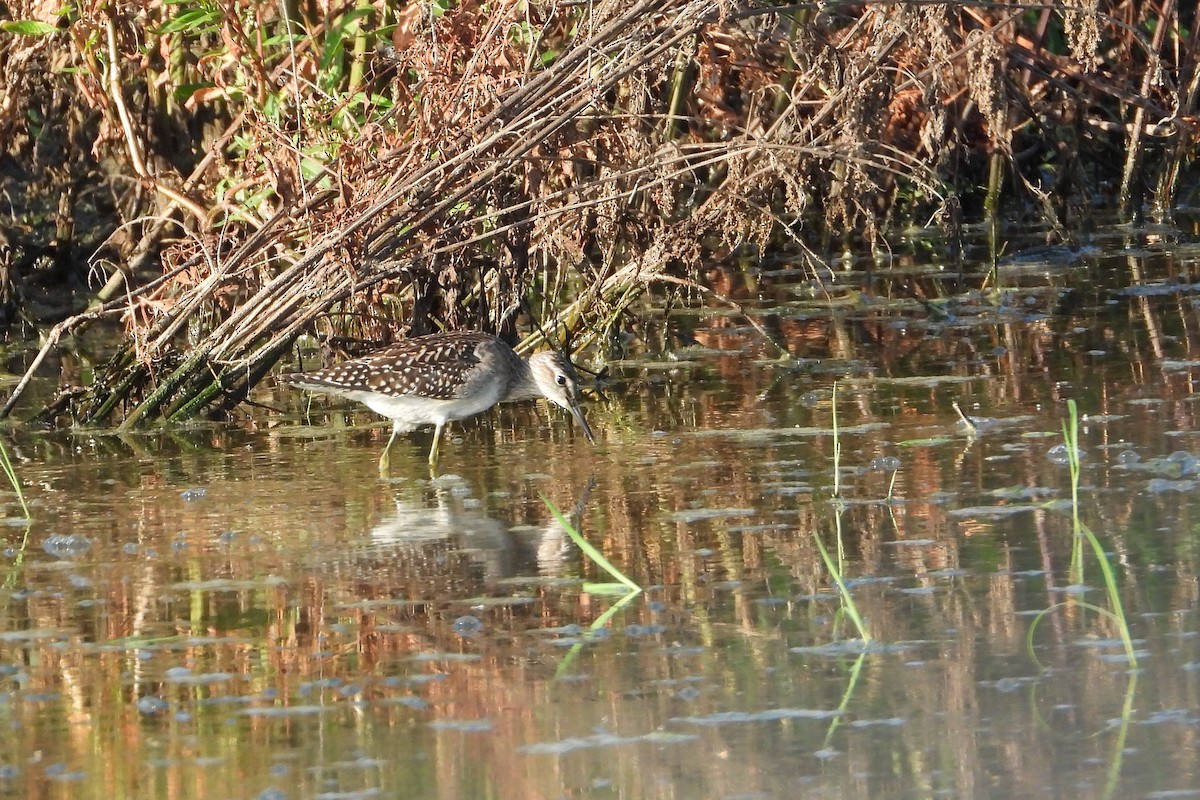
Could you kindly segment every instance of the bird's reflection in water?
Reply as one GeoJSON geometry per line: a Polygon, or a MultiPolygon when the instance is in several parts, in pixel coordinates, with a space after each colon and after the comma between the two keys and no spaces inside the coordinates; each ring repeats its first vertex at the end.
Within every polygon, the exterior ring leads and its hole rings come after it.
{"type": "MultiPolygon", "coordinates": [[[[402,491],[394,496],[395,510],[371,529],[372,548],[378,558],[382,551],[418,550],[423,561],[438,552],[455,551],[480,568],[485,587],[494,587],[499,581],[521,577],[562,577],[573,549],[564,528],[548,509],[542,508],[543,523],[539,525],[515,525],[491,515],[466,481],[456,475],[445,475],[434,480],[429,486],[432,492],[402,491]]],[[[572,508],[564,508],[564,513],[573,523],[578,520],[592,487],[591,481],[572,508]]]]}

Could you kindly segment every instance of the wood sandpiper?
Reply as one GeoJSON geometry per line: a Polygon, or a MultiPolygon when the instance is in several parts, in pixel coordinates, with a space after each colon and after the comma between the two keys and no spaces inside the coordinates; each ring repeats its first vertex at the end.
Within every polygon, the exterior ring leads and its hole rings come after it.
{"type": "Polygon", "coordinates": [[[436,426],[429,458],[430,467],[436,466],[442,432],[448,421],[470,418],[499,403],[544,397],[570,412],[591,444],[595,440],[579,405],[579,378],[567,356],[557,352],[539,352],[525,360],[500,338],[481,332],[451,332],[412,338],[368,355],[313,372],[284,375],[280,380],[295,388],[350,398],[393,420],[393,431],[379,462],[380,471],[387,471],[390,451],[397,435],[428,424],[436,426]]]}

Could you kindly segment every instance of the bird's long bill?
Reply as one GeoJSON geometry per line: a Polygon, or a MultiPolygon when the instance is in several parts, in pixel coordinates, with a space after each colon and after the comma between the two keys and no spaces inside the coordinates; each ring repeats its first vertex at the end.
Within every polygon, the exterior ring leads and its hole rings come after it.
{"type": "Polygon", "coordinates": [[[588,424],[580,406],[575,398],[570,398],[570,404],[568,409],[581,428],[585,436],[590,444],[595,444],[595,438],[588,424]]]}

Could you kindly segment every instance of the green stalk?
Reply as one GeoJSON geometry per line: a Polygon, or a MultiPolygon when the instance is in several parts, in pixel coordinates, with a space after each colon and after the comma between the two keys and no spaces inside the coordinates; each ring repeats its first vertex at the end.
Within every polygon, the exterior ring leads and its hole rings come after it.
{"type": "MultiPolygon", "coordinates": [[[[1103,579],[1109,604],[1109,613],[1116,623],[1131,668],[1136,670],[1137,660],[1127,619],[1119,592],[1115,573],[1100,540],[1091,529],[1080,520],[1079,513],[1078,490],[1080,472],[1078,426],[1078,414],[1076,402],[1072,399],[1067,402],[1068,420],[1063,423],[1064,440],[1067,448],[1071,479],[1073,535],[1082,550],[1084,539],[1090,545],[1098,563],[1103,579]]],[[[1082,577],[1082,554],[1079,558],[1079,573],[1082,577]]],[[[1074,556],[1072,570],[1076,566],[1074,556]]]]}
{"type": "Polygon", "coordinates": [[[362,86],[365,67],[365,58],[368,37],[364,20],[369,19],[374,9],[370,2],[360,2],[357,9],[362,15],[352,23],[353,44],[347,92],[348,97],[352,98],[362,86]]]}
{"type": "Polygon", "coordinates": [[[988,187],[984,203],[985,216],[992,226],[997,225],[999,218],[1000,196],[1002,183],[1004,176],[1004,157],[1000,152],[992,153],[989,163],[988,187]]]}
{"type": "Polygon", "coordinates": [[[1078,448],[1078,421],[1075,401],[1071,398],[1067,401],[1068,419],[1063,422],[1064,441],[1068,451],[1068,462],[1071,482],[1072,534],[1072,554],[1068,576],[1068,580],[1075,585],[1081,585],[1084,580],[1083,550],[1084,538],[1082,531],[1083,526],[1079,516],[1078,486],[1080,478],[1078,448]]]}
{"type": "Polygon", "coordinates": [[[30,514],[29,509],[23,494],[20,481],[16,473],[6,449],[1,441],[0,443],[0,466],[16,494],[26,519],[30,518],[30,514]]]}
{"type": "Polygon", "coordinates": [[[664,139],[670,141],[677,138],[682,127],[680,122],[682,115],[686,95],[690,92],[695,75],[695,71],[692,62],[697,38],[693,37],[688,47],[680,47],[677,54],[671,82],[671,91],[669,105],[667,113],[667,124],[664,139]]]}
{"type": "Polygon", "coordinates": [[[835,381],[833,385],[832,404],[832,423],[834,440],[833,449],[833,470],[834,474],[833,497],[836,498],[840,497],[840,458],[841,450],[838,423],[837,404],[837,382],[835,381]]]}
{"type": "Polygon", "coordinates": [[[837,588],[843,611],[855,627],[861,640],[865,643],[871,641],[871,636],[864,621],[859,613],[853,598],[843,579],[843,566],[845,562],[845,550],[841,519],[844,506],[840,501],[840,458],[841,448],[837,414],[837,386],[836,381],[833,386],[833,455],[834,483],[833,496],[835,503],[835,524],[837,548],[837,560],[832,557],[821,538],[819,531],[813,532],[815,542],[824,563],[837,588]]]}

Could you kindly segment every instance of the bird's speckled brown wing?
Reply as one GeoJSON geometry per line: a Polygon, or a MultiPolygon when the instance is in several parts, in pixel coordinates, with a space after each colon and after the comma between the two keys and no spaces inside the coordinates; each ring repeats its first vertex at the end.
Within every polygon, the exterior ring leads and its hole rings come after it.
{"type": "Polygon", "coordinates": [[[460,396],[463,389],[471,384],[483,361],[478,351],[481,344],[492,347],[500,341],[490,335],[472,332],[429,335],[407,340],[385,349],[314,372],[284,376],[286,381],[297,388],[341,394],[362,391],[373,392],[392,397],[413,396],[450,401],[460,396]]]}

